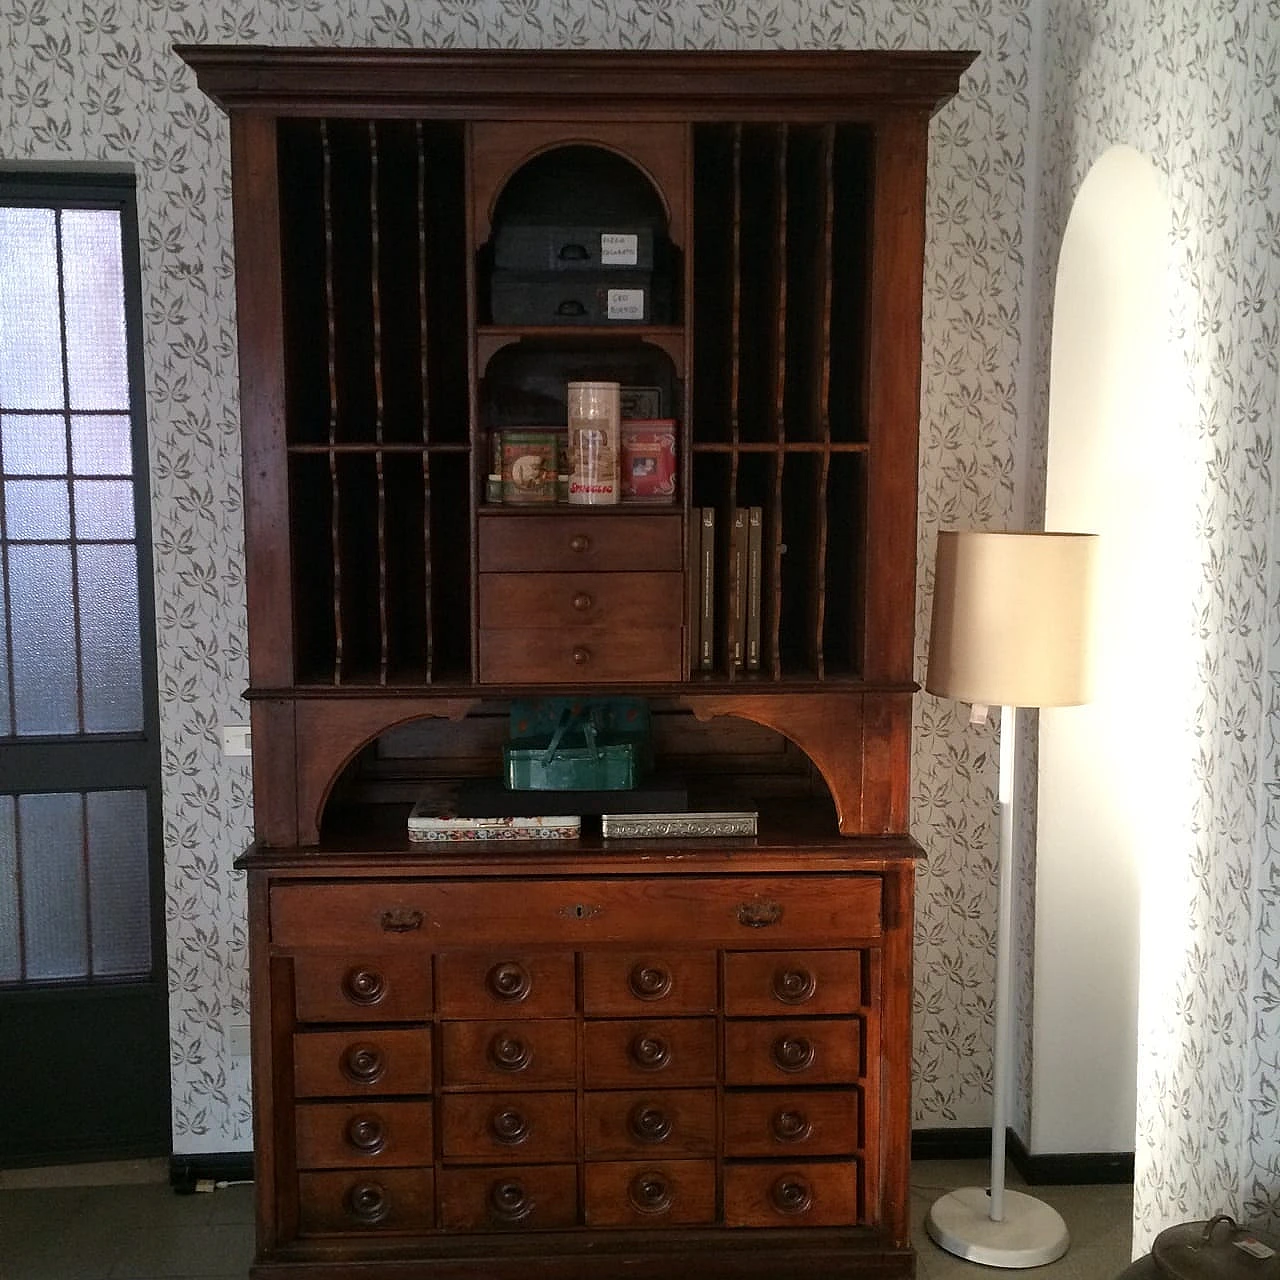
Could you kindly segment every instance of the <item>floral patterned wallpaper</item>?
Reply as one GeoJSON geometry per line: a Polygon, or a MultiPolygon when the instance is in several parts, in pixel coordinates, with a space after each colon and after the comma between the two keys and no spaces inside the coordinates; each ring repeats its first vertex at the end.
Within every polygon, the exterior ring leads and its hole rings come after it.
{"type": "MultiPolygon", "coordinates": [[[[1049,6],[1044,205],[1039,257],[1026,242],[1040,50],[1041,0],[644,0],[622,7],[600,0],[258,0],[255,4],[191,0],[0,0],[8,40],[0,55],[0,152],[7,161],[132,163],[139,181],[164,759],[175,1152],[246,1150],[251,1141],[247,1070],[226,1056],[227,1027],[245,1019],[244,885],[230,865],[249,837],[251,800],[246,770],[221,758],[218,726],[246,719],[234,305],[226,123],[172,52],[172,43],[571,47],[936,47],[979,51],[959,98],[936,117],[932,133],[921,446],[920,633],[926,636],[933,539],[937,527],[1006,526],[1021,519],[1019,409],[1042,389],[1027,385],[1034,272],[1048,273],[1073,191],[1105,141],[1124,138],[1156,155],[1185,195],[1179,224],[1193,308],[1180,335],[1202,413],[1194,428],[1219,442],[1205,481],[1205,591],[1197,624],[1205,632],[1203,792],[1188,817],[1189,855],[1203,875],[1191,911],[1204,921],[1206,951],[1185,970],[1186,1005],[1166,1012],[1168,1078],[1145,1107],[1140,1144],[1140,1210],[1150,1224],[1181,1203],[1206,1212],[1200,1180],[1240,1191],[1248,1177],[1225,1153],[1238,1137],[1264,1184],[1280,1143],[1266,1080],[1277,1003],[1250,1003],[1249,992],[1275,990],[1278,924],[1271,915],[1275,826],[1277,742],[1261,737],[1280,627],[1266,581],[1275,544],[1268,427],[1275,397],[1276,218],[1261,216],[1273,177],[1259,146],[1280,129],[1274,102],[1276,0],[1220,5],[1202,22],[1188,0],[1151,19],[1147,3],[1068,0],[1049,6]],[[1213,1064],[1216,1108],[1202,1115],[1188,1091],[1198,1064],[1213,1064]],[[1248,1125],[1231,1104],[1233,1083],[1257,1103],[1248,1125]],[[1233,1037],[1230,1051],[1208,1042],[1226,1018],[1233,1037]],[[1193,1011],[1204,1025],[1178,1037],[1179,1018],[1193,1011]]],[[[969,730],[959,707],[921,695],[917,711],[915,831],[930,853],[919,880],[913,1122],[919,1127],[985,1125],[989,1120],[995,732],[969,730]]]]}
{"type": "MultiPolygon", "coordinates": [[[[1169,793],[1183,838],[1163,852],[1165,876],[1180,887],[1180,900],[1164,928],[1182,944],[1166,962],[1166,996],[1159,1004],[1141,996],[1134,1250],[1144,1252],[1154,1234],[1168,1224],[1224,1211],[1272,1232],[1280,1225],[1280,950],[1279,703],[1280,657],[1280,507],[1272,460],[1280,413],[1280,9],[1275,0],[1248,0],[1210,5],[1188,0],[1065,0],[1047,7],[1041,240],[1035,265],[1041,299],[1039,340],[1045,350],[1053,270],[1071,202],[1094,161],[1112,144],[1132,145],[1155,164],[1166,186],[1172,216],[1170,341],[1181,373],[1170,442],[1201,460],[1195,522],[1201,584],[1185,615],[1198,657],[1190,794],[1169,793]]],[[[1043,460],[1043,438],[1032,449],[1043,460]]]]}

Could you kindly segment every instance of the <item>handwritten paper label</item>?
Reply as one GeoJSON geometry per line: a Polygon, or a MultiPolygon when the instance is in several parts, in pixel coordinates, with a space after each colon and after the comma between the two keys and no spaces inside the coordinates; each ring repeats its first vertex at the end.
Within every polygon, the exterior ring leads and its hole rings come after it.
{"type": "Polygon", "coordinates": [[[609,233],[601,233],[600,260],[602,265],[621,266],[633,266],[638,264],[638,238],[637,234],[609,233]]]}
{"type": "Polygon", "coordinates": [[[611,320],[644,320],[644,289],[607,289],[607,318],[611,320]]]}

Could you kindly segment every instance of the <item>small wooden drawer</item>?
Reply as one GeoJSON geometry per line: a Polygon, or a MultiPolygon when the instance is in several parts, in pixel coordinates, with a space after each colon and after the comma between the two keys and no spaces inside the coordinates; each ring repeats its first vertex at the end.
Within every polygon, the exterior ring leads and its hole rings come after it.
{"type": "Polygon", "coordinates": [[[724,1140],[727,1157],[774,1157],[789,1158],[855,1154],[860,1148],[860,1093],[856,1088],[837,1090],[799,1090],[792,1092],[766,1092],[726,1093],[724,1100],[724,1140]]]}
{"type": "Polygon", "coordinates": [[[683,575],[677,572],[633,572],[625,573],[500,573],[480,574],[478,587],[479,625],[482,630],[524,628],[577,629],[593,625],[611,628],[680,628],[683,618],[683,575]]]}
{"type": "Polygon", "coordinates": [[[430,1017],[432,1009],[430,960],[427,956],[363,954],[300,954],[294,959],[295,1010],[299,1022],[366,1022],[421,1021],[430,1017]]]}
{"type": "Polygon", "coordinates": [[[586,1159],[603,1159],[658,1157],[666,1159],[701,1155],[714,1156],[716,1144],[715,1090],[658,1089],[651,1091],[601,1091],[584,1094],[584,1142],[586,1159]]]}
{"type": "Polygon", "coordinates": [[[709,952],[587,952],[583,958],[583,1005],[587,1016],[613,1015],[634,1016],[713,1013],[717,1006],[716,954],[709,952]]]}
{"type": "Polygon", "coordinates": [[[576,1009],[574,957],[572,953],[517,953],[505,952],[448,952],[436,956],[437,998],[440,1015],[447,1018],[498,1018],[511,1015],[523,1018],[571,1017],[576,1009]]]}
{"type": "Polygon", "coordinates": [[[512,1163],[574,1160],[576,1149],[576,1133],[574,1093],[530,1093],[516,1094],[450,1094],[441,1100],[444,1159],[512,1163]]]}
{"type": "Polygon", "coordinates": [[[569,1020],[523,1021],[449,1022],[442,1024],[443,1081],[446,1087],[471,1087],[526,1088],[534,1086],[572,1086],[575,1081],[575,1023],[569,1020]]]}
{"type": "Polygon", "coordinates": [[[577,1223],[577,1183],[575,1166],[570,1165],[484,1167],[444,1170],[440,1177],[440,1203],[441,1225],[448,1230],[477,1230],[500,1229],[525,1230],[570,1227],[577,1223]]]}
{"type": "Polygon", "coordinates": [[[479,679],[485,683],[574,683],[668,681],[680,678],[681,631],[679,627],[593,626],[573,630],[540,628],[486,629],[479,631],[479,679]]]}
{"type": "Polygon", "coordinates": [[[725,1226],[734,1227],[808,1227],[854,1225],[859,1223],[859,1171],[856,1163],[773,1163],[725,1165],[723,1178],[725,1226]]]}
{"type": "Polygon", "coordinates": [[[309,1235],[371,1231],[393,1233],[418,1232],[432,1229],[434,1189],[432,1170],[424,1169],[349,1170],[299,1173],[299,1228],[302,1235],[309,1235]]]}
{"type": "MultiPolygon", "coordinates": [[[[707,948],[844,946],[850,940],[880,936],[882,884],[879,874],[715,875],[682,874],[611,877],[607,879],[535,877],[510,882],[500,894],[489,881],[459,879],[277,884],[271,889],[272,942],[301,949],[317,936],[359,958],[356,967],[373,963],[363,957],[419,953],[420,977],[427,972],[427,949],[518,947],[523,944],[585,946],[600,940],[634,949],[687,946],[691,938],[707,948]]],[[[352,962],[338,960],[334,987],[352,962]]]]}
{"type": "Polygon", "coordinates": [[[852,1014],[858,1011],[862,1003],[863,952],[847,950],[841,951],[768,952],[730,952],[725,955],[725,1013],[738,1016],[785,1016],[788,1012],[807,1015],[852,1014]]]}
{"type": "Polygon", "coordinates": [[[293,1036],[295,1093],[297,1097],[430,1094],[432,1087],[431,1031],[426,1027],[410,1029],[371,1029],[367,1031],[300,1031],[293,1036]]]}
{"type": "Polygon", "coordinates": [[[296,1109],[297,1166],[301,1169],[326,1169],[371,1166],[412,1166],[429,1164],[433,1157],[431,1104],[423,1102],[370,1102],[302,1103],[296,1109]]]}
{"type": "Polygon", "coordinates": [[[716,1203],[715,1166],[713,1161],[689,1160],[663,1160],[655,1162],[604,1162],[587,1165],[585,1171],[585,1213],[587,1226],[654,1228],[710,1224],[715,1221],[716,1203]]]}
{"type": "Polygon", "coordinates": [[[713,1084],[716,1076],[716,1025],[713,1019],[646,1019],[642,1020],[607,1020],[585,1023],[585,1083],[588,1088],[643,1088],[713,1084]]]}
{"type": "Polygon", "coordinates": [[[479,521],[478,558],[480,573],[636,571],[681,571],[682,522],[679,513],[643,514],[592,511],[489,516],[479,521]]]}
{"type": "Polygon", "coordinates": [[[860,1079],[863,1069],[863,1024],[857,1018],[828,1020],[734,1021],[725,1023],[725,1080],[728,1085],[796,1085],[850,1083],[860,1079]]]}

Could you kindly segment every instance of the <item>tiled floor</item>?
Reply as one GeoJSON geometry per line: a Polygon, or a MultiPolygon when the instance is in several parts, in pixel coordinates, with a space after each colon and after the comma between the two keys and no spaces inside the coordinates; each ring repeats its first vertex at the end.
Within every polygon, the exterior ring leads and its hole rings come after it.
{"type": "MultiPolygon", "coordinates": [[[[0,1280],[170,1280],[177,1277],[200,1277],[206,1280],[245,1280],[252,1253],[252,1187],[234,1185],[204,1194],[178,1196],[168,1188],[166,1162],[137,1162],[113,1166],[73,1166],[66,1169],[0,1173],[0,1280]]],[[[1129,1264],[1131,1193],[1129,1187],[1043,1187],[1035,1193],[1061,1211],[1072,1237],[1071,1249],[1061,1261],[1034,1271],[1038,1280],[1113,1280],[1129,1264]]],[[[945,1190],[984,1182],[987,1168],[982,1162],[922,1162],[913,1167],[912,1210],[920,1280],[952,1280],[1009,1274],[961,1261],[939,1250],[926,1236],[922,1224],[930,1203],[945,1190]]]]}

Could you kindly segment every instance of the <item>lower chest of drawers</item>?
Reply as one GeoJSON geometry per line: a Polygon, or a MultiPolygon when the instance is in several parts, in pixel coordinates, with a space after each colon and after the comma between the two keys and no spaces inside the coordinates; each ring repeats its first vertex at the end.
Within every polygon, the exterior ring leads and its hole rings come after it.
{"type": "Polygon", "coordinates": [[[864,936],[816,938],[821,945],[748,946],[715,936],[654,944],[560,942],[433,946],[396,937],[387,945],[275,947],[273,953],[278,1204],[290,1208],[284,1238],[614,1228],[859,1226],[875,1220],[877,1204],[881,952],[872,926],[864,936]]]}

